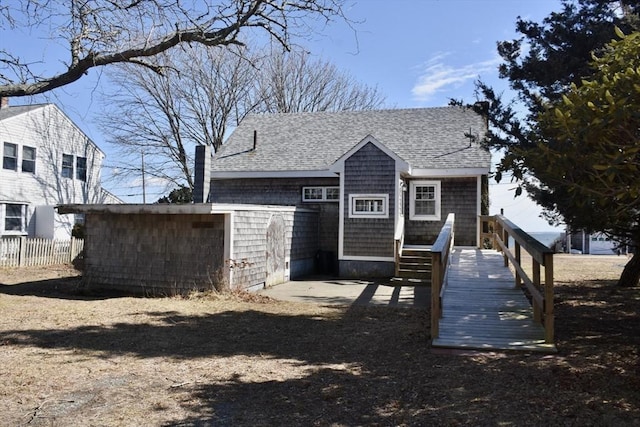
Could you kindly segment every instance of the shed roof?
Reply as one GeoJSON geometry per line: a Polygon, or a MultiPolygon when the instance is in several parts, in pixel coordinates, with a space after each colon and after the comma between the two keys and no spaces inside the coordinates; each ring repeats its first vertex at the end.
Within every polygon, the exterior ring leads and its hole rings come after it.
{"type": "Polygon", "coordinates": [[[213,177],[218,172],[318,171],[326,170],[369,134],[404,160],[414,169],[490,168],[490,153],[465,135],[472,134],[481,138],[487,131],[485,119],[471,109],[462,107],[440,107],[438,108],[398,109],[363,111],[274,114],[255,114],[247,116],[215,155],[212,164],[213,177]],[[255,130],[257,149],[253,150],[255,130]]]}
{"type": "Polygon", "coordinates": [[[111,214],[134,215],[138,214],[143,215],[165,215],[208,214],[224,214],[243,211],[271,211],[284,212],[288,211],[305,212],[316,212],[315,210],[290,206],[273,206],[265,205],[231,204],[193,203],[195,204],[65,204],[56,206],[56,210],[61,214],[79,213],[86,214],[111,214]]]}

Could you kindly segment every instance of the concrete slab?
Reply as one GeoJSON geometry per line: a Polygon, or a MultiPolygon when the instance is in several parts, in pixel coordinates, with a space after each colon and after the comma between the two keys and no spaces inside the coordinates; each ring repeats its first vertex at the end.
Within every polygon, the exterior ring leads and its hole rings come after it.
{"type": "Polygon", "coordinates": [[[308,279],[291,281],[258,291],[258,293],[280,300],[321,304],[326,305],[360,305],[383,306],[407,308],[427,308],[430,303],[430,288],[422,286],[392,286],[372,281],[323,278],[310,278],[308,279]]]}

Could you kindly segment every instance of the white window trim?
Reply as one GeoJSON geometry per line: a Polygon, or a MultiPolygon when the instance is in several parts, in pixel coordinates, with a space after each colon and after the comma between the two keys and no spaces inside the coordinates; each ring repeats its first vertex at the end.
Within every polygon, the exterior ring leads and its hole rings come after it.
{"type": "Polygon", "coordinates": [[[302,188],[302,201],[311,203],[316,202],[316,203],[321,202],[339,202],[339,197],[336,199],[331,199],[327,198],[327,189],[338,189],[338,193],[340,188],[339,186],[308,186],[302,188]],[[309,199],[305,198],[305,189],[322,189],[322,199],[309,199]]]}
{"type": "Polygon", "coordinates": [[[384,219],[389,217],[389,194],[349,194],[349,218],[369,218],[384,219]],[[383,204],[383,208],[382,212],[377,213],[369,212],[356,212],[355,205],[357,200],[366,200],[368,199],[374,199],[381,200],[383,204]]]}
{"type": "Polygon", "coordinates": [[[6,141],[2,143],[2,163],[0,166],[2,166],[2,170],[6,171],[10,171],[17,172],[20,164],[20,145],[16,143],[6,141]],[[6,145],[12,145],[15,150],[15,157],[8,157],[15,160],[15,165],[14,169],[4,168],[4,161],[6,154],[6,145]]]}
{"type": "Polygon", "coordinates": [[[22,203],[4,203],[0,205],[0,215],[1,226],[0,235],[20,236],[26,234],[26,223],[27,205],[22,203]],[[21,205],[21,221],[20,230],[6,230],[7,205],[21,205]]]}
{"type": "Polygon", "coordinates": [[[439,221],[441,218],[441,182],[439,181],[416,180],[410,182],[410,220],[423,221],[439,221]],[[425,186],[433,186],[435,189],[435,215],[419,215],[415,213],[416,187],[422,187],[425,186]]]}
{"type": "Polygon", "coordinates": [[[32,174],[35,175],[36,173],[37,159],[37,151],[36,147],[26,145],[22,145],[21,155],[22,157],[20,162],[21,168],[21,172],[26,173],[32,174]],[[29,159],[25,159],[25,149],[29,149],[33,150],[34,156],[33,160],[29,159]],[[33,164],[33,171],[27,171],[25,172],[24,167],[25,161],[34,163],[33,164]]]}

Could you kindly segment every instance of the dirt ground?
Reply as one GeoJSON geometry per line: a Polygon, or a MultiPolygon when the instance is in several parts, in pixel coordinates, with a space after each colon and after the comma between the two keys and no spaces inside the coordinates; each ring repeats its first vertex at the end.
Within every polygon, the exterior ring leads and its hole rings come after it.
{"type": "Polygon", "coordinates": [[[510,353],[473,353],[451,354],[430,351],[428,311],[416,309],[334,306],[279,302],[255,295],[195,295],[188,298],[134,298],[117,295],[94,295],[81,292],[79,274],[68,267],[0,271],[0,425],[15,426],[285,426],[426,426],[430,425],[571,426],[640,426],[640,288],[616,289],[614,285],[626,258],[558,255],[555,262],[557,355],[510,353]]]}

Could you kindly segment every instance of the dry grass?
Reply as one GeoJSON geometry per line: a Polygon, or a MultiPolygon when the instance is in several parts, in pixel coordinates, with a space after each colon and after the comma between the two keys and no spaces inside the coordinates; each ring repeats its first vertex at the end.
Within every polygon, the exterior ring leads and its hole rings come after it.
{"type": "Polygon", "coordinates": [[[365,425],[584,425],[613,426],[640,425],[640,289],[614,289],[613,284],[620,272],[625,258],[556,256],[558,356],[511,353],[474,353],[463,356],[430,353],[427,312],[413,309],[357,308],[279,302],[240,294],[221,296],[212,294],[181,298],[133,298],[116,295],[84,295],[78,287],[79,280],[69,268],[0,270],[0,404],[3,425],[63,426],[78,425],[184,425],[327,425],[336,426],[365,425]]]}

